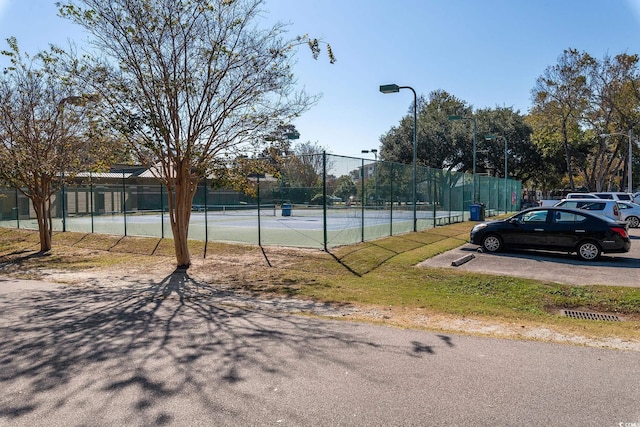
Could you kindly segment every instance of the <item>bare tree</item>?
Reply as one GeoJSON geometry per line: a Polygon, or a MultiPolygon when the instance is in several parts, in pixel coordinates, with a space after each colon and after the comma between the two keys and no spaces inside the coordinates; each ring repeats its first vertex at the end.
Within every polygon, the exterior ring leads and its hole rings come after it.
{"type": "Polygon", "coordinates": [[[66,77],[62,64],[58,59],[59,51],[42,52],[32,57],[21,55],[16,38],[8,38],[9,49],[1,52],[10,59],[10,65],[0,77],[0,180],[5,185],[16,188],[31,200],[36,215],[39,231],[41,252],[49,251],[52,246],[52,229],[51,198],[64,182],[73,178],[80,168],[87,168],[87,161],[95,157],[87,134],[89,128],[86,104],[96,100],[94,96],[78,94],[77,90],[66,77]]]}
{"type": "Polygon", "coordinates": [[[324,170],[330,171],[333,167],[334,161],[330,158],[323,155],[328,149],[315,143],[308,141],[307,142],[298,144],[294,147],[293,152],[286,160],[287,175],[289,179],[294,185],[302,187],[312,187],[318,185],[322,182],[324,170]],[[324,162],[328,163],[325,166],[324,162]]]}
{"type": "Polygon", "coordinates": [[[169,213],[178,266],[187,268],[191,262],[187,240],[192,200],[201,177],[263,140],[260,136],[299,115],[315,102],[315,98],[293,90],[292,59],[298,45],[308,43],[315,57],[319,51],[318,41],[302,37],[285,40],[286,26],[279,24],[261,30],[257,23],[262,17],[261,0],[72,0],[59,5],[61,14],[81,25],[93,36],[93,48],[105,56],[100,61],[95,57],[92,66],[77,69],[91,76],[96,91],[101,92],[108,114],[131,145],[139,160],[150,167],[157,165],[158,177],[167,188],[169,213]]]}

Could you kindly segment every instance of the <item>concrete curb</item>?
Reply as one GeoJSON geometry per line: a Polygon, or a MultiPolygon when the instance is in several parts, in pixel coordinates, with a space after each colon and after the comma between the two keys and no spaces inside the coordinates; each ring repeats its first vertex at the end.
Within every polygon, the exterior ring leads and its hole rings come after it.
{"type": "Polygon", "coordinates": [[[475,255],[473,254],[468,254],[452,262],[451,265],[455,267],[459,266],[475,258],[475,255]]]}

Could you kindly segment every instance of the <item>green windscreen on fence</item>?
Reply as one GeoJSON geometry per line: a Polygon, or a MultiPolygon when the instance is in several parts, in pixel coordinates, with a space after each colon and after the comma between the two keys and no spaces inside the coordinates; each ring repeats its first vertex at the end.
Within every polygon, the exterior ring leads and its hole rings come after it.
{"type": "MultiPolygon", "coordinates": [[[[472,204],[482,204],[487,217],[520,209],[522,187],[519,181],[476,174],[475,185],[473,175],[417,166],[415,185],[413,165],[323,154],[287,158],[282,161],[277,174],[262,173],[250,176],[255,193],[247,194],[230,189],[213,189],[211,180],[203,180],[194,195],[188,238],[206,241],[223,241],[253,244],[324,248],[346,245],[467,220],[472,204]]],[[[141,174],[124,172],[104,174],[84,174],[52,196],[52,210],[55,231],[63,231],[171,238],[166,190],[157,179],[141,174]]],[[[18,189],[0,189],[0,226],[16,228],[37,229],[35,213],[29,200],[18,189]]]]}

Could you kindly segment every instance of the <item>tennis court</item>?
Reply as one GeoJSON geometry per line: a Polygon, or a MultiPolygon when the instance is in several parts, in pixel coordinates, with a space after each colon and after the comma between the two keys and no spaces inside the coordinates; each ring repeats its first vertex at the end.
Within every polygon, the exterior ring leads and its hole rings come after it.
{"type": "MultiPolygon", "coordinates": [[[[413,211],[410,206],[383,209],[379,208],[343,207],[327,209],[292,205],[289,210],[278,205],[255,206],[233,205],[202,208],[196,205],[191,215],[189,239],[205,241],[222,241],[253,244],[276,245],[321,248],[325,246],[325,235],[328,248],[413,231],[413,211]]],[[[157,211],[118,213],[98,215],[69,216],[64,219],[54,217],[54,230],[152,237],[172,237],[168,213],[157,211]]],[[[465,213],[461,211],[435,211],[420,206],[416,211],[417,227],[421,229],[465,220],[465,213]]],[[[37,222],[33,219],[19,221],[19,228],[37,229],[37,222]]],[[[16,220],[0,222],[2,227],[16,227],[16,220]]]]}
{"type": "MultiPolygon", "coordinates": [[[[248,177],[250,191],[218,188],[208,178],[199,183],[193,197],[189,236],[192,240],[235,242],[256,245],[278,245],[299,247],[326,248],[351,244],[467,220],[471,203],[480,203],[485,206],[487,217],[497,212],[514,211],[518,209],[521,182],[488,176],[478,176],[476,183],[470,174],[418,166],[414,182],[414,171],[411,165],[338,156],[323,153],[298,157],[295,161],[283,162],[279,177],[263,173],[248,177]]],[[[68,231],[129,236],[173,238],[169,221],[167,190],[156,177],[143,167],[133,165],[109,172],[80,174],[52,195],[51,206],[54,231],[68,231]]],[[[0,189],[0,227],[37,229],[35,213],[30,200],[17,189],[0,189]]]]}

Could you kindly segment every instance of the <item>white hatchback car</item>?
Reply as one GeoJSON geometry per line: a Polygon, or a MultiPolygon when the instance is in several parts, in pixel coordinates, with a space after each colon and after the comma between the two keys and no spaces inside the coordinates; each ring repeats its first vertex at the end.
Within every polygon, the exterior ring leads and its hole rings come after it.
{"type": "Polygon", "coordinates": [[[621,220],[629,222],[629,227],[636,228],[640,226],[640,205],[635,203],[625,202],[618,202],[618,207],[619,205],[621,220]]]}
{"type": "Polygon", "coordinates": [[[591,211],[591,212],[605,216],[614,220],[622,220],[620,209],[616,200],[606,199],[564,199],[553,206],[582,209],[591,211]]]}

